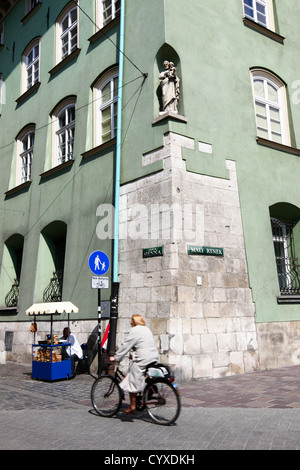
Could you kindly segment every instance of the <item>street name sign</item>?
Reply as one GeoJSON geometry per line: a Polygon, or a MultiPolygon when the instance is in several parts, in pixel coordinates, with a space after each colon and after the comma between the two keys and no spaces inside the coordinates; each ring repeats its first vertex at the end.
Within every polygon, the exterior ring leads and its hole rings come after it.
{"type": "Polygon", "coordinates": [[[199,255],[214,256],[218,256],[223,257],[224,253],[223,248],[214,247],[196,246],[188,246],[188,254],[191,255],[199,255]]]}
{"type": "Polygon", "coordinates": [[[160,247],[156,247],[148,248],[143,249],[143,258],[149,258],[154,257],[163,256],[163,248],[161,245],[160,247]]]}

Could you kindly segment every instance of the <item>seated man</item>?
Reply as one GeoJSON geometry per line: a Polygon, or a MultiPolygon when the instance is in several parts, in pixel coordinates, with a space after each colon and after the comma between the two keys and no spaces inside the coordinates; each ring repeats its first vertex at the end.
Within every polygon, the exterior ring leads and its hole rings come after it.
{"type": "Polygon", "coordinates": [[[82,349],[75,335],[71,334],[71,332],[70,328],[66,327],[65,327],[63,331],[63,337],[59,340],[64,342],[71,343],[71,346],[63,346],[62,349],[62,359],[71,358],[71,368],[72,376],[76,375],[75,374],[75,361],[77,361],[83,357],[83,354],[82,349]]]}

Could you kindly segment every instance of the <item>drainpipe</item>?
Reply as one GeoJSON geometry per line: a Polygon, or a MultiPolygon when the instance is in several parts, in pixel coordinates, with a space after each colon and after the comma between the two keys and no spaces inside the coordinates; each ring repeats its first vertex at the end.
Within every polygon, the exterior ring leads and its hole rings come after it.
{"type": "Polygon", "coordinates": [[[119,65],[118,88],[118,101],[117,124],[116,149],[115,181],[115,200],[114,223],[114,237],[113,260],[113,282],[118,282],[118,259],[119,237],[119,205],[120,183],[120,171],[121,149],[121,136],[122,114],[123,77],[124,47],[124,27],[125,5],[125,0],[121,0],[120,23],[120,32],[119,55],[119,65]]]}
{"type": "MultiPolygon", "coordinates": [[[[108,355],[114,355],[116,350],[116,338],[118,314],[118,293],[119,289],[118,274],[118,261],[119,239],[119,206],[120,184],[120,172],[121,150],[121,136],[122,114],[123,77],[124,45],[125,0],[121,0],[120,21],[119,61],[118,92],[117,132],[116,141],[116,152],[115,175],[115,193],[114,228],[113,251],[113,276],[111,294],[110,330],[108,340],[108,355]]],[[[108,369],[112,369],[110,365],[108,369]]]]}

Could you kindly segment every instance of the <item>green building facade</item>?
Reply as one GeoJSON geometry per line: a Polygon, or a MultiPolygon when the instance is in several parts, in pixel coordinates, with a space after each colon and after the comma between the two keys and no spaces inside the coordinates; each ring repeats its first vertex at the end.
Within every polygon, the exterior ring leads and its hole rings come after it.
{"type": "MultiPolygon", "coordinates": [[[[297,26],[300,16],[300,8],[296,0],[232,0],[221,10],[219,1],[147,0],[56,2],[1,1],[0,35],[1,113],[0,119],[1,199],[0,342],[3,360],[29,358],[31,339],[26,311],[33,304],[53,300],[73,302],[80,310],[73,318],[73,327],[84,343],[97,326],[97,293],[91,286],[91,274],[88,264],[89,255],[96,250],[104,251],[110,258],[109,281],[119,283],[117,344],[128,330],[131,313],[142,313],[154,334],[162,360],[174,366],[178,376],[184,379],[221,376],[299,363],[300,274],[298,257],[300,248],[299,220],[300,216],[299,173],[300,76],[296,59],[300,44],[297,26]],[[8,345],[8,332],[13,333],[13,342],[8,345]],[[171,102],[167,104],[167,93],[171,93],[171,102]]],[[[103,300],[109,303],[112,294],[110,289],[103,289],[103,300]]]]}

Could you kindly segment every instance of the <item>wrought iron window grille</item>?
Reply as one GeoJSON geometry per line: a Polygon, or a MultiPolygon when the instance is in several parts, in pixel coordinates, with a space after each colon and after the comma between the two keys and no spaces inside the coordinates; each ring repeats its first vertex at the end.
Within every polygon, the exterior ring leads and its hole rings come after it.
{"type": "Polygon", "coordinates": [[[275,255],[278,277],[280,292],[281,295],[300,295],[300,266],[298,258],[296,255],[293,229],[298,221],[294,222],[284,222],[275,218],[271,218],[272,231],[273,235],[273,240],[275,255]]]}
{"type": "Polygon", "coordinates": [[[20,279],[16,278],[10,290],[6,296],[5,299],[5,303],[6,307],[17,307],[18,303],[19,291],[19,280],[20,279]]]}
{"type": "Polygon", "coordinates": [[[49,284],[45,289],[43,295],[43,302],[61,302],[62,300],[63,278],[63,271],[61,270],[57,270],[59,271],[54,272],[49,284]]]}

